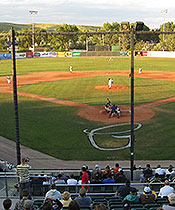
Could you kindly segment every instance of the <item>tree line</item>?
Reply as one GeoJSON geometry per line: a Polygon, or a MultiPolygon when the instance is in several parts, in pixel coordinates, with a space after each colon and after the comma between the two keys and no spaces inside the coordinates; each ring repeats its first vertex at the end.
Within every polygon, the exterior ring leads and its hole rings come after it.
{"type": "MultiPolygon", "coordinates": [[[[90,35],[54,35],[50,34],[44,35],[35,35],[35,47],[42,47],[46,51],[69,51],[74,49],[83,50],[90,50],[90,46],[99,46],[99,49],[104,50],[110,50],[112,46],[120,46],[121,51],[130,51],[130,35],[126,33],[127,34],[108,34],[104,35],[100,34],[90,35]]],[[[152,34],[135,34],[135,51],[152,51],[150,50],[159,51],[163,50],[168,51],[175,51],[175,35],[171,34],[164,35],[152,34]]],[[[32,46],[32,34],[26,35],[19,35],[16,40],[16,43],[18,46],[19,51],[28,51],[32,46]]],[[[102,27],[95,30],[101,32],[121,31],[121,25],[116,22],[111,23],[105,22],[102,27]]],[[[53,32],[80,32],[81,30],[75,25],[64,24],[58,26],[53,32]]],[[[10,44],[10,36],[0,36],[0,51],[6,51],[10,44]]],[[[172,21],[160,26],[160,29],[156,29],[156,31],[171,31],[169,32],[175,31],[175,26],[172,21]]],[[[22,28],[16,32],[23,33],[32,32],[32,28],[22,28]]],[[[47,32],[47,30],[39,28],[34,28],[35,33],[42,32],[47,32]]],[[[151,29],[145,25],[143,27],[143,31],[151,31],[151,29]]],[[[87,30],[82,32],[89,32],[87,30]]]]}

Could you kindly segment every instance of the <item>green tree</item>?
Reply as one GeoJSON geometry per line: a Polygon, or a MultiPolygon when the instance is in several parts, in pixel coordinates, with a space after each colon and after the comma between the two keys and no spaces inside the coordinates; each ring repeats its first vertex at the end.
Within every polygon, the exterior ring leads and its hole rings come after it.
{"type": "MultiPolygon", "coordinates": [[[[113,45],[119,45],[119,35],[117,34],[106,34],[104,37],[104,44],[109,46],[110,48],[113,45]]],[[[120,27],[120,24],[116,22],[113,22],[111,25],[108,21],[107,23],[104,23],[103,26],[100,31],[109,32],[115,31],[119,31],[120,27]]],[[[100,44],[102,44],[103,40],[101,38],[100,40],[100,44]]]]}
{"type": "MultiPolygon", "coordinates": [[[[69,51],[70,49],[70,45],[72,44],[76,44],[76,43],[78,40],[78,35],[60,35],[54,36],[56,35],[53,35],[49,36],[49,37],[51,48],[56,50],[59,49],[62,51],[67,50],[69,51]]],[[[79,30],[77,26],[76,25],[72,25],[64,24],[60,26],[54,31],[57,32],[78,32],[79,30]]]]}

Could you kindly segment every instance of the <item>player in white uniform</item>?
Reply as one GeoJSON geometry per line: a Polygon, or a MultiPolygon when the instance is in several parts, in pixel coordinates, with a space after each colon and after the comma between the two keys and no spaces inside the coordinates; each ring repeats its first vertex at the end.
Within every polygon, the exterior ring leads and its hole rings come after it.
{"type": "Polygon", "coordinates": [[[111,57],[110,56],[109,61],[112,61],[114,59],[111,57]]]}
{"type": "Polygon", "coordinates": [[[108,86],[110,90],[111,89],[113,81],[113,79],[109,78],[108,82],[108,86]]]}
{"type": "Polygon", "coordinates": [[[143,73],[142,72],[142,68],[139,68],[139,74],[143,73]]]}
{"type": "Polygon", "coordinates": [[[7,83],[10,84],[11,83],[11,79],[10,76],[7,76],[7,83]]]}
{"type": "Polygon", "coordinates": [[[73,69],[72,65],[71,67],[70,65],[70,71],[72,74],[73,69]]]}

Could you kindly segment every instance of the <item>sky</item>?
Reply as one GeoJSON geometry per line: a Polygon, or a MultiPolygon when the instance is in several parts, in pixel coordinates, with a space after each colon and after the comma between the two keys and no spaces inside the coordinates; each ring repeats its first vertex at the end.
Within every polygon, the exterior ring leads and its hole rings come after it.
{"type": "Polygon", "coordinates": [[[101,26],[108,21],[109,23],[116,22],[120,23],[123,22],[128,22],[133,23],[137,21],[141,21],[150,28],[158,28],[165,22],[175,22],[175,0],[108,0],[0,0],[0,22],[6,22],[22,24],[29,24],[33,22],[37,23],[58,24],[65,24],[86,25],[101,26]],[[38,11],[38,15],[32,15],[28,12],[32,10],[38,11]]]}

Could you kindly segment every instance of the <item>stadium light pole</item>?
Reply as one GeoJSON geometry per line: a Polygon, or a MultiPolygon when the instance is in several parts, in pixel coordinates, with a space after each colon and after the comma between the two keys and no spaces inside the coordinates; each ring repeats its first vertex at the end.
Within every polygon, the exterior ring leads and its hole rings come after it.
{"type": "Polygon", "coordinates": [[[34,15],[37,15],[38,13],[38,11],[36,10],[32,10],[28,12],[32,15],[32,39],[33,53],[35,50],[35,38],[34,25],[34,17],[33,19],[34,15]]]}
{"type": "MultiPolygon", "coordinates": [[[[163,17],[164,21],[163,26],[163,32],[165,32],[165,14],[168,13],[168,9],[165,9],[161,10],[161,13],[163,13],[163,17]]],[[[165,40],[165,34],[163,34],[163,40],[165,40]]]]}

